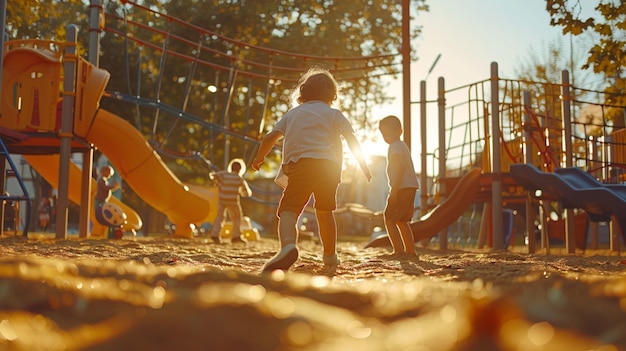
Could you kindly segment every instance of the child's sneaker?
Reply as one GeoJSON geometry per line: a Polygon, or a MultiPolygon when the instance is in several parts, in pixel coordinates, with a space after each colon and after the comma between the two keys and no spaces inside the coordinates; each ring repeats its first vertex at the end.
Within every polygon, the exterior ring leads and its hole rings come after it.
{"type": "Polygon", "coordinates": [[[288,244],[280,250],[281,251],[268,261],[267,261],[262,270],[263,273],[267,272],[271,272],[276,269],[287,270],[294,264],[298,257],[298,252],[297,247],[293,244],[288,244]]]}
{"type": "Polygon", "coordinates": [[[327,256],[323,256],[323,261],[324,265],[330,267],[334,267],[338,266],[341,262],[336,253],[335,254],[327,256]]]}

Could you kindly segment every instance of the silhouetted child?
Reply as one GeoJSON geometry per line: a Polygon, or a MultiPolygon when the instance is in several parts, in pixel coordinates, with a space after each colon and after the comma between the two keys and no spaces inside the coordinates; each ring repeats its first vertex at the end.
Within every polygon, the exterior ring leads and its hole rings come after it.
{"type": "Polygon", "coordinates": [[[347,118],[338,110],[330,106],[337,99],[338,85],[331,73],[325,69],[313,67],[302,76],[293,91],[294,97],[299,105],[288,111],[276,124],[273,130],[264,137],[252,165],[253,169],[258,170],[264,159],[279,139],[283,138],[282,164],[277,181],[284,188],[277,212],[279,219],[278,232],[281,248],[280,252],[266,262],[262,272],[270,272],[276,269],[287,270],[294,264],[298,257],[297,242],[297,222],[312,193],[315,200],[316,217],[318,222],[320,238],[323,245],[323,261],[326,266],[334,267],[340,263],[336,252],[337,230],[333,211],[336,209],[336,192],[340,182],[343,158],[342,141],[343,136],[369,182],[371,178],[370,171],[362,155],[361,147],[347,118]]]}
{"type": "Polygon", "coordinates": [[[384,213],[385,226],[392,245],[394,254],[408,253],[413,255],[416,253],[413,235],[409,223],[413,217],[415,195],[418,188],[418,182],[409,148],[400,138],[403,132],[400,120],[397,116],[388,116],[379,121],[379,129],[386,143],[389,144],[386,169],[389,182],[390,191],[384,213]]]}
{"type": "Polygon", "coordinates": [[[109,201],[112,195],[112,191],[120,187],[116,180],[111,182],[111,178],[114,174],[113,168],[109,166],[103,166],[100,170],[100,175],[97,181],[97,187],[96,191],[94,207],[97,208],[101,206],[105,203],[109,201]]]}
{"type": "Polygon", "coordinates": [[[49,197],[43,197],[40,201],[38,208],[39,226],[41,231],[45,232],[48,231],[51,219],[52,213],[52,205],[51,201],[49,197]]]}
{"type": "Polygon", "coordinates": [[[242,177],[245,172],[245,165],[242,159],[234,159],[229,163],[227,171],[220,171],[212,175],[213,178],[219,188],[217,216],[214,222],[210,235],[211,240],[216,243],[222,243],[220,233],[225,217],[227,211],[232,224],[231,243],[248,243],[241,233],[242,210],[240,200],[240,196],[247,197],[251,195],[251,191],[246,181],[242,177]]]}
{"type": "MultiPolygon", "coordinates": [[[[13,200],[8,199],[4,201],[4,230],[11,231],[16,230],[16,206],[13,200]]],[[[10,192],[5,192],[3,196],[10,196],[10,192]]]]}
{"type": "MultiPolygon", "coordinates": [[[[113,191],[119,188],[119,185],[117,181],[111,179],[115,172],[111,166],[106,165],[100,168],[100,175],[97,181],[97,185],[96,194],[94,200],[94,207],[95,211],[101,211],[100,207],[101,207],[110,200],[113,191]]],[[[106,237],[118,239],[122,238],[123,232],[120,227],[112,227],[110,225],[106,237]]]]}

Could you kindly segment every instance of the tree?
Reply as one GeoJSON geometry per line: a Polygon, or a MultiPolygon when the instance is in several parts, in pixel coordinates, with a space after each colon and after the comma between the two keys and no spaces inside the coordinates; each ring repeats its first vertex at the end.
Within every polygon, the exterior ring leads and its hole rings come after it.
{"type": "Polygon", "coordinates": [[[561,72],[567,69],[570,73],[572,85],[583,87],[590,90],[599,90],[604,88],[605,84],[603,76],[582,68],[586,63],[586,49],[592,45],[593,37],[586,36],[575,43],[569,37],[569,43],[565,42],[566,38],[560,36],[549,42],[542,42],[541,48],[530,47],[526,57],[522,58],[515,69],[515,73],[518,78],[523,80],[546,83],[558,83],[561,79],[561,72]]]}
{"type": "MultiPolygon", "coordinates": [[[[159,152],[170,169],[185,183],[201,184],[207,181],[207,166],[196,155],[209,159],[220,168],[229,158],[253,156],[256,141],[290,106],[289,93],[299,76],[308,66],[319,64],[331,68],[342,85],[344,96],[341,108],[364,129],[375,130],[367,109],[368,104],[379,104],[390,99],[380,78],[384,75],[397,75],[401,69],[401,2],[397,0],[360,0],[348,1],[289,0],[265,1],[243,0],[136,0],[136,7],[131,1],[103,0],[106,29],[100,36],[100,66],[112,74],[106,91],[124,96],[129,100],[103,98],[100,106],[131,122],[159,152]],[[137,96],[142,97],[141,103],[131,100],[137,96]]],[[[72,23],[79,25],[79,54],[84,57],[88,46],[88,0],[10,0],[7,9],[7,28],[11,39],[41,38],[65,41],[65,25],[72,23]]],[[[129,191],[124,200],[141,213],[140,199],[129,191]]],[[[420,11],[428,11],[424,0],[410,0],[411,6],[420,11]]],[[[414,39],[421,30],[416,26],[411,34],[414,39]]]]}
{"type": "Polygon", "coordinates": [[[593,46],[593,37],[588,35],[583,37],[574,44],[572,36],[569,40],[569,44],[564,42],[564,37],[558,37],[547,43],[542,43],[541,49],[537,50],[531,47],[525,59],[519,63],[515,70],[517,78],[525,82],[525,89],[529,90],[534,98],[538,100],[537,104],[541,106],[554,105],[549,109],[557,113],[560,109],[560,88],[561,74],[562,70],[568,70],[570,75],[570,83],[573,87],[571,93],[573,97],[573,114],[578,117],[581,107],[578,101],[587,101],[587,96],[593,91],[601,91],[606,88],[606,82],[604,76],[583,68],[586,63],[586,57],[587,47],[593,46]]]}
{"type": "MultiPolygon", "coordinates": [[[[231,134],[205,127],[195,121],[184,120],[161,110],[155,124],[155,110],[140,109],[139,127],[162,147],[181,152],[199,152],[218,165],[226,164],[228,157],[250,157],[254,151],[254,140],[290,107],[289,93],[302,71],[310,65],[319,64],[330,68],[343,85],[344,99],[341,107],[364,128],[374,128],[364,106],[389,100],[380,76],[398,74],[400,68],[401,22],[399,1],[322,2],[309,0],[275,2],[194,0],[162,2],[159,16],[138,6],[123,7],[111,2],[107,4],[107,27],[116,29],[118,33],[107,32],[102,39],[103,58],[100,64],[113,73],[109,87],[113,90],[123,91],[151,98],[181,109],[205,122],[225,127],[231,134]],[[120,33],[127,33],[138,41],[125,42],[120,33]],[[163,48],[174,54],[162,55],[163,48]]],[[[190,175],[199,173],[198,165],[178,159],[179,166],[188,169],[190,175]]],[[[115,106],[121,116],[136,116],[135,112],[119,110],[121,106],[115,106]]],[[[423,0],[411,2],[421,10],[426,10],[423,0]]],[[[419,32],[418,26],[411,35],[415,37],[419,32]]]]}
{"type": "MultiPolygon", "coordinates": [[[[83,0],[47,1],[46,2],[34,0],[12,0],[6,2],[6,22],[5,29],[10,39],[43,39],[65,41],[65,34],[66,26],[70,24],[75,24],[85,31],[88,27],[88,13],[86,9],[86,4],[83,0]]],[[[87,36],[85,35],[81,44],[82,48],[81,52],[85,53],[86,43],[87,36]]]]}
{"type": "MultiPolygon", "coordinates": [[[[106,30],[101,36],[100,66],[112,74],[106,91],[122,93],[161,103],[163,108],[157,109],[136,103],[123,103],[119,100],[103,99],[101,106],[132,122],[160,151],[173,150],[177,156],[165,159],[184,181],[203,181],[207,165],[179,156],[199,154],[221,166],[228,157],[248,157],[254,152],[255,140],[290,107],[289,94],[299,75],[306,67],[317,64],[328,66],[342,84],[344,96],[341,107],[362,128],[376,129],[368,115],[368,104],[379,104],[391,99],[381,79],[382,75],[397,75],[401,69],[401,2],[394,0],[317,1],[313,0],[273,1],[227,0],[128,1],[103,0],[106,30]]],[[[80,54],[85,55],[88,38],[88,0],[53,0],[45,4],[34,0],[15,0],[7,3],[7,28],[11,39],[36,38],[64,40],[65,26],[71,22],[79,25],[80,54]]],[[[424,0],[410,0],[411,6],[420,11],[429,10],[424,0]]],[[[415,26],[411,34],[412,39],[419,35],[420,26],[415,26]]]]}
{"type": "Polygon", "coordinates": [[[600,39],[590,48],[586,63],[582,65],[584,69],[591,68],[593,72],[605,75],[610,84],[606,89],[608,96],[606,103],[624,106],[626,102],[626,77],[624,77],[624,67],[626,63],[626,3],[622,1],[606,0],[600,0],[594,9],[601,16],[585,18],[579,18],[584,5],[578,0],[546,0],[546,8],[551,17],[550,25],[562,27],[563,34],[571,34],[577,36],[589,31],[595,33],[600,39]]]}

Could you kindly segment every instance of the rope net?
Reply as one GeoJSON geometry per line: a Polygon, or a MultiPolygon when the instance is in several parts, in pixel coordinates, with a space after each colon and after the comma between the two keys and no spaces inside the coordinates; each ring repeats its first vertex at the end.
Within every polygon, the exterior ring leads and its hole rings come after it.
{"type": "MultiPolygon", "coordinates": [[[[112,36],[108,42],[119,46],[121,40],[126,48],[124,56],[126,71],[111,74],[126,74],[124,86],[114,86],[107,96],[114,97],[116,105],[123,101],[134,105],[135,125],[145,135],[149,135],[150,143],[163,155],[177,159],[193,159],[200,155],[216,164],[227,163],[226,158],[241,157],[248,162],[255,151],[260,137],[271,120],[285,112],[290,107],[284,96],[297,81],[304,70],[313,65],[320,65],[328,68],[338,80],[369,90],[369,79],[396,72],[398,53],[365,57],[342,57],[307,55],[279,50],[241,41],[166,14],[136,2],[123,1],[123,10],[105,14],[104,36],[112,36]],[[150,18],[149,24],[134,20],[136,18],[150,18]]],[[[371,123],[369,116],[366,96],[362,99],[346,96],[343,107],[348,116],[358,116],[364,125],[371,123]]]]}

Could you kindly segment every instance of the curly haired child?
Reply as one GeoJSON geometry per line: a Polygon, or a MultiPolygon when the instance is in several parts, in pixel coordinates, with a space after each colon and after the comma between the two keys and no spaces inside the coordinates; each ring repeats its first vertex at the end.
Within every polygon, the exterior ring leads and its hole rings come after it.
{"type": "Polygon", "coordinates": [[[277,182],[284,187],[282,196],[277,210],[278,222],[278,233],[281,250],[264,265],[263,272],[270,272],[277,269],[287,270],[298,260],[297,237],[297,222],[312,193],[315,201],[315,208],[323,250],[323,261],[326,266],[334,267],[340,263],[336,250],[337,231],[335,218],[333,212],[336,208],[336,192],[340,182],[343,158],[342,145],[342,136],[358,162],[367,180],[371,181],[371,174],[363,156],[360,144],[356,138],[351,124],[341,111],[330,106],[337,99],[338,85],[331,73],[327,70],[319,67],[311,67],[300,79],[293,91],[295,99],[299,105],[291,109],[277,122],[272,131],[265,135],[251,166],[257,171],[277,141],[282,138],[282,163],[277,182]]]}

